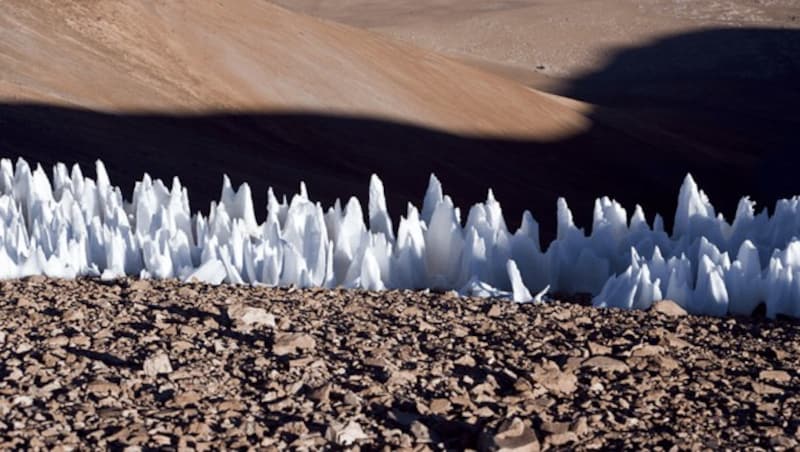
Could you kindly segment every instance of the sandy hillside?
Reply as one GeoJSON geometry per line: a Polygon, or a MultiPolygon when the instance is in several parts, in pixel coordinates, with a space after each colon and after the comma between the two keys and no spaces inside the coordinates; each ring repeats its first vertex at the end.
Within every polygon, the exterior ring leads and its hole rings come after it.
{"type": "Polygon", "coordinates": [[[312,197],[326,204],[355,194],[365,200],[369,175],[374,171],[384,177],[390,210],[396,219],[411,201],[419,204],[430,173],[435,171],[456,203],[464,208],[484,198],[490,186],[503,204],[512,227],[527,208],[543,223],[544,237],[554,229],[554,207],[557,196],[567,196],[580,224],[589,224],[594,199],[603,193],[618,198],[631,212],[637,202],[644,205],[650,219],[657,210],[669,219],[681,179],[691,170],[718,206],[730,215],[742,193],[770,201],[778,190],[761,190],[760,177],[747,177],[762,167],[761,155],[702,142],[639,120],[637,114],[597,114],[591,106],[545,95],[510,80],[373,32],[306,16],[259,0],[245,0],[223,4],[212,1],[132,2],[31,2],[16,0],[0,3],[0,151],[4,157],[23,156],[36,163],[79,162],[88,170],[97,158],[103,158],[113,179],[128,193],[145,171],[168,180],[177,175],[189,187],[194,209],[204,208],[218,196],[222,172],[231,175],[235,183],[250,181],[257,206],[264,206],[267,185],[275,187],[278,193],[294,194],[301,179],[308,182],[312,197]]]}
{"type": "Polygon", "coordinates": [[[527,89],[411,46],[395,43],[374,34],[296,14],[260,0],[237,1],[234,5],[204,1],[137,2],[98,1],[50,2],[7,1],[0,4],[0,97],[18,102],[31,100],[113,111],[147,110],[168,111],[249,110],[254,111],[301,110],[355,114],[400,120],[456,131],[479,134],[509,134],[522,137],[553,138],[584,129],[588,124],[584,117],[527,89]]]}
{"type": "Polygon", "coordinates": [[[707,1],[656,0],[647,2],[627,0],[440,0],[433,2],[425,0],[406,0],[391,2],[376,0],[273,0],[273,2],[298,11],[373,30],[412,42],[417,45],[455,56],[515,78],[540,88],[557,88],[564,79],[571,79],[602,66],[616,49],[645,44],[664,36],[718,27],[759,27],[800,29],[800,8],[794,0],[757,1],[739,0],[707,1]]]}
{"type": "MultiPolygon", "coordinates": [[[[758,154],[777,152],[787,154],[792,142],[790,136],[800,120],[795,107],[800,100],[796,79],[800,77],[800,5],[796,1],[702,0],[693,1],[669,0],[642,1],[622,0],[496,0],[492,1],[462,0],[380,2],[373,0],[293,1],[275,0],[295,10],[366,28],[436,51],[535,88],[611,108],[626,116],[625,122],[639,122],[706,147],[758,154]]],[[[609,124],[600,112],[592,118],[609,124]]]]}

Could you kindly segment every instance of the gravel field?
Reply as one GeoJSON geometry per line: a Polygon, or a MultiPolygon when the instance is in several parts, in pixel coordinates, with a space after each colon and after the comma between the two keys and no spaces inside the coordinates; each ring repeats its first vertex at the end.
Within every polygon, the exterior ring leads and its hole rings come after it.
{"type": "Polygon", "coordinates": [[[797,447],[800,434],[800,322],[682,316],[674,304],[662,303],[652,312],[604,310],[563,302],[525,305],[420,292],[274,289],[226,286],[181,285],[171,281],[32,279],[0,282],[0,449],[223,449],[496,449],[515,450],[577,449],[776,449],[797,447]]]}

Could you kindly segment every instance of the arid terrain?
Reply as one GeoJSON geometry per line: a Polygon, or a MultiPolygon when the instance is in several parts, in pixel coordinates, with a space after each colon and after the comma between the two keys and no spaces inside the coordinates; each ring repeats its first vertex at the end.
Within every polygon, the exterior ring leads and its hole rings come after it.
{"type": "Polygon", "coordinates": [[[95,280],[66,281],[38,278],[0,283],[0,354],[0,448],[123,448],[127,446],[205,449],[264,447],[274,449],[355,446],[371,449],[473,448],[517,445],[522,450],[567,449],[780,449],[796,447],[800,438],[800,373],[799,326],[796,322],[673,316],[669,305],[660,305],[661,312],[606,310],[559,302],[537,305],[398,291],[378,293],[338,290],[299,290],[196,285],[128,280],[106,283],[95,280]]]}
{"type": "MultiPolygon", "coordinates": [[[[689,172],[728,220],[744,194],[771,209],[776,199],[797,194],[797,131],[800,124],[800,7],[795,0],[315,0],[159,1],[5,0],[0,3],[0,158],[26,158],[31,164],[80,163],[86,170],[101,158],[126,199],[145,172],[168,182],[177,175],[191,194],[191,210],[204,210],[220,197],[222,174],[251,185],[257,219],[264,220],[268,186],[280,196],[295,194],[302,180],[324,207],[355,194],[366,207],[370,174],[382,176],[390,216],[396,220],[410,201],[420,205],[430,174],[435,172],[463,214],[492,187],[512,231],[526,208],[539,220],[543,244],[555,235],[556,198],[567,197],[578,227],[590,226],[595,198],[609,194],[631,212],[639,202],[649,223],[659,211],[670,230],[680,183],[689,172]]],[[[0,450],[149,449],[323,449],[644,450],[791,449],[800,446],[800,323],[793,319],[688,317],[675,303],[663,302],[646,312],[590,308],[586,298],[529,305],[422,291],[363,291],[204,285],[133,279],[67,281],[36,276],[0,282],[0,450]]]]}
{"type": "Polygon", "coordinates": [[[769,205],[776,194],[793,191],[782,163],[795,163],[793,133],[800,119],[794,106],[800,103],[800,93],[794,80],[800,76],[800,7],[794,0],[734,0],[712,1],[655,0],[519,0],[499,1],[459,0],[382,2],[374,0],[344,0],[320,2],[313,0],[276,0],[278,4],[297,11],[365,28],[430,49],[541,90],[581,100],[594,124],[622,128],[640,138],[641,159],[648,160],[653,140],[671,139],[667,147],[693,149],[686,161],[709,158],[709,153],[751,160],[750,178],[733,177],[736,183],[755,184],[746,190],[769,205]]]}
{"type": "Polygon", "coordinates": [[[371,30],[410,42],[422,47],[462,59],[481,67],[502,73],[539,89],[553,89],[585,73],[595,71],[605,65],[614,53],[624,48],[642,46],[667,36],[723,27],[735,28],[760,27],[779,29],[800,29],[800,10],[793,0],[761,1],[733,0],[707,1],[654,0],[650,1],[616,0],[502,0],[488,2],[477,0],[406,0],[395,2],[383,2],[379,0],[275,0],[274,3],[299,12],[371,30]]]}
{"type": "Polygon", "coordinates": [[[650,218],[657,211],[670,220],[679,183],[689,171],[729,217],[742,193],[770,206],[776,197],[795,194],[786,170],[795,159],[791,141],[798,119],[791,106],[796,104],[799,45],[790,4],[774,3],[734,11],[756,11],[743,16],[709,5],[713,2],[631,4],[623,1],[606,8],[599,2],[383,2],[292,2],[293,12],[262,0],[241,0],[233,6],[205,0],[189,2],[29,2],[13,0],[0,4],[0,146],[3,155],[51,165],[57,161],[78,162],[87,167],[100,157],[127,194],[144,172],[169,180],[176,175],[191,189],[193,209],[204,209],[218,197],[221,172],[252,185],[257,206],[264,206],[267,186],[292,195],[302,179],[324,204],[356,194],[364,200],[369,173],[379,173],[386,183],[390,212],[397,218],[411,201],[418,202],[431,172],[437,173],[456,203],[466,209],[493,188],[513,225],[525,209],[533,211],[547,237],[554,229],[555,198],[567,197],[580,225],[588,225],[595,197],[610,194],[629,208],[641,202],[650,218]],[[532,90],[497,68],[543,66],[545,75],[562,87],[553,91],[581,102],[532,90]],[[629,46],[616,53],[603,50],[610,40],[629,46]],[[479,65],[463,64],[463,58],[484,61],[479,65]]]}

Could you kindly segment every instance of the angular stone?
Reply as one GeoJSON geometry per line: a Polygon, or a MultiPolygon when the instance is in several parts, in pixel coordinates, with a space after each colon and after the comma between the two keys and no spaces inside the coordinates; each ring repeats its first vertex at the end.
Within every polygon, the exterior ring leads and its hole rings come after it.
{"type": "Polygon", "coordinates": [[[229,318],[234,321],[246,327],[256,327],[261,326],[269,328],[276,328],[276,321],[275,316],[264,309],[237,304],[228,307],[227,312],[229,318]]]}
{"type": "Polygon", "coordinates": [[[410,430],[416,441],[420,443],[428,443],[432,441],[430,429],[424,424],[418,420],[414,420],[410,426],[410,430]]]}
{"type": "Polygon", "coordinates": [[[587,345],[588,345],[589,351],[592,356],[599,355],[606,355],[612,352],[611,348],[595,342],[590,341],[587,345]]]}
{"type": "Polygon", "coordinates": [[[327,440],[341,446],[348,446],[360,440],[368,439],[368,437],[358,423],[354,421],[351,421],[346,424],[336,423],[330,424],[326,432],[325,436],[327,440]]]}
{"type": "Polygon", "coordinates": [[[554,433],[548,436],[546,440],[548,443],[554,446],[561,446],[572,442],[576,442],[578,439],[577,435],[571,431],[566,431],[564,432],[554,433]]]}
{"type": "Polygon", "coordinates": [[[488,439],[487,444],[483,445],[482,449],[490,451],[517,452],[538,452],[540,449],[539,441],[534,431],[519,418],[515,418],[507,420],[498,428],[496,433],[488,439]]]}
{"type": "Polygon", "coordinates": [[[120,391],[120,389],[118,385],[102,380],[95,380],[87,385],[87,391],[97,396],[118,395],[120,391]]]}
{"type": "Polygon", "coordinates": [[[176,406],[183,407],[194,404],[196,404],[200,401],[201,397],[197,392],[193,391],[188,391],[178,395],[178,396],[173,399],[173,402],[176,406]]]}
{"type": "Polygon", "coordinates": [[[759,373],[759,379],[764,380],[773,381],[781,383],[786,383],[790,381],[791,377],[789,373],[785,371],[781,370],[764,370],[759,373]]]}
{"type": "Polygon", "coordinates": [[[541,431],[549,433],[562,433],[570,430],[570,424],[567,422],[542,422],[541,431]]]}
{"type": "Polygon", "coordinates": [[[643,357],[659,355],[665,352],[663,347],[655,345],[645,344],[640,344],[633,347],[630,354],[633,357],[643,357]]]}
{"type": "Polygon", "coordinates": [[[670,317],[679,317],[687,315],[687,311],[682,307],[675,302],[671,300],[661,300],[654,303],[651,308],[652,311],[663,314],[670,317]]]}
{"type": "Polygon", "coordinates": [[[628,372],[630,367],[622,361],[608,356],[595,356],[585,360],[582,364],[582,367],[586,367],[598,369],[607,372],[628,372]]]}
{"type": "Polygon", "coordinates": [[[309,399],[310,399],[318,403],[328,403],[330,399],[330,395],[332,387],[330,383],[328,383],[312,391],[309,395],[309,399]]]}
{"type": "Polygon", "coordinates": [[[160,374],[170,374],[173,370],[168,355],[162,352],[163,353],[158,353],[146,359],[143,366],[144,373],[149,376],[154,377],[160,374]]]}
{"type": "Polygon", "coordinates": [[[454,364],[463,366],[468,367],[473,367],[477,364],[476,363],[475,359],[471,356],[467,354],[461,356],[461,357],[454,361],[454,364]]]}
{"type": "Polygon", "coordinates": [[[449,411],[451,407],[451,403],[448,399],[442,398],[436,398],[431,401],[429,407],[430,412],[434,414],[445,414],[449,411]]]}
{"type": "Polygon", "coordinates": [[[69,344],[69,337],[62,335],[53,337],[46,339],[46,344],[51,347],[63,347],[69,344]]]}
{"type": "Polygon", "coordinates": [[[580,437],[581,436],[586,435],[590,431],[587,418],[585,416],[581,416],[570,426],[570,430],[580,437]]]}
{"type": "Polygon", "coordinates": [[[754,392],[760,395],[769,395],[782,394],[783,390],[772,385],[755,382],[751,382],[751,386],[754,392]]]}
{"type": "Polygon", "coordinates": [[[149,280],[140,279],[131,282],[128,286],[128,289],[132,291],[142,291],[147,290],[151,288],[151,284],[149,280]]]}
{"type": "Polygon", "coordinates": [[[556,364],[551,361],[546,361],[541,365],[535,365],[532,377],[535,382],[541,385],[549,391],[560,394],[569,394],[575,391],[577,387],[577,378],[572,372],[562,372],[556,364]]]}
{"type": "Polygon", "coordinates": [[[304,333],[278,333],[275,337],[275,341],[273,347],[273,352],[275,355],[282,356],[295,353],[299,350],[305,351],[312,350],[316,347],[316,343],[313,337],[304,333]]]}
{"type": "Polygon", "coordinates": [[[487,313],[487,316],[493,318],[500,317],[502,313],[502,311],[501,307],[497,304],[493,304],[487,313]]]}

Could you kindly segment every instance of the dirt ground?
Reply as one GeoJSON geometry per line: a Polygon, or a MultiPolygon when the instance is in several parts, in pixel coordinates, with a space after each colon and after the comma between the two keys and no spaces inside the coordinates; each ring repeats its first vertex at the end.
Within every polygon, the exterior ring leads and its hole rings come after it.
{"type": "Polygon", "coordinates": [[[518,447],[522,450],[569,449],[778,449],[796,447],[800,438],[800,326],[797,322],[667,315],[669,304],[654,312],[606,310],[559,302],[521,305],[500,301],[458,298],[447,294],[396,291],[377,293],[340,290],[307,290],[188,285],[159,281],[63,281],[37,277],[0,284],[0,449],[28,448],[57,450],[140,447],[172,450],[190,448],[211,450],[254,447],[271,449],[341,447],[373,449],[492,449],[518,447]]]}

